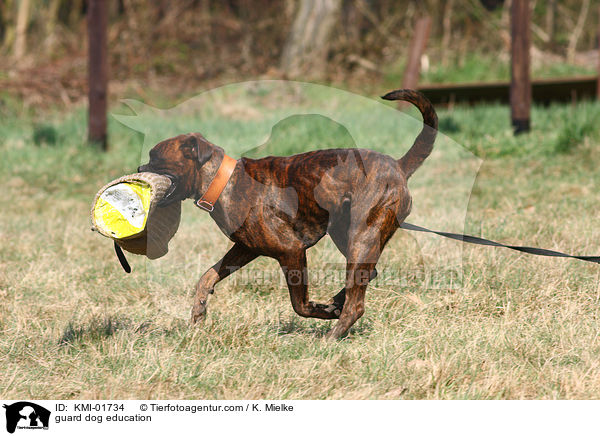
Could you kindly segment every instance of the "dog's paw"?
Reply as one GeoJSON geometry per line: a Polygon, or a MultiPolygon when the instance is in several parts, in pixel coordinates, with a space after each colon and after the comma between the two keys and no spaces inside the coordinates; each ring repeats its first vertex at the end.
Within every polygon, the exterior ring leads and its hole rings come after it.
{"type": "Polygon", "coordinates": [[[341,307],[334,303],[328,305],[324,308],[325,312],[329,313],[333,313],[336,317],[339,317],[343,308],[343,306],[341,306],[341,307]]]}
{"type": "Polygon", "coordinates": [[[206,301],[204,300],[199,302],[198,302],[193,306],[191,316],[191,324],[196,324],[206,318],[206,314],[207,310],[206,305],[206,301]]]}
{"type": "Polygon", "coordinates": [[[333,313],[338,319],[343,309],[345,301],[345,289],[342,289],[338,294],[328,301],[326,306],[325,311],[329,313],[333,313]]]}

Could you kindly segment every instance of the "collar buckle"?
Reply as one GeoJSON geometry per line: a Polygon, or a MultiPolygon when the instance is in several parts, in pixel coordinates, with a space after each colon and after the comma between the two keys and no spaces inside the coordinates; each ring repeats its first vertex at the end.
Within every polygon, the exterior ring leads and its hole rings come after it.
{"type": "Polygon", "coordinates": [[[198,199],[195,203],[196,206],[210,213],[211,212],[214,210],[214,205],[209,202],[209,201],[202,199],[198,199]]]}

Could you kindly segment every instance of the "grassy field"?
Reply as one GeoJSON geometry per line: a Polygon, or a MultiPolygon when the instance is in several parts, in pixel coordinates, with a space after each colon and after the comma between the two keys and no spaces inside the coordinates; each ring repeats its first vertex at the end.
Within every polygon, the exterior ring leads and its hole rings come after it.
{"type": "MultiPolygon", "coordinates": [[[[465,246],[436,237],[399,231],[383,253],[379,268],[383,276],[372,283],[367,293],[367,311],[346,339],[331,344],[321,339],[332,323],[298,317],[291,308],[287,291],[273,259],[260,259],[216,287],[205,323],[192,329],[188,323],[193,287],[199,275],[222,255],[230,244],[207,215],[185,202],[182,223],[166,257],[153,262],[129,254],[134,273],[126,276],[115,259],[110,241],[90,231],[89,210],[94,193],[107,181],[135,170],[156,138],[198,128],[236,157],[264,140],[275,120],[271,115],[282,107],[298,110],[321,105],[346,113],[339,136],[399,157],[418,132],[420,120],[406,117],[405,123],[393,124],[401,115],[388,108],[374,115],[367,100],[360,110],[334,95],[311,99],[266,99],[262,108],[231,96],[211,111],[203,104],[198,113],[183,105],[177,115],[144,124],[154,131],[143,136],[110,118],[110,152],[103,154],[85,145],[86,119],[82,108],[67,114],[55,112],[31,113],[10,102],[0,107],[0,180],[2,192],[0,207],[0,398],[121,399],[129,398],[186,399],[514,399],[531,398],[600,399],[600,270],[597,265],[571,260],[540,258],[494,248],[465,246]],[[455,283],[445,279],[448,262],[459,276],[455,283]],[[429,273],[434,281],[422,280],[429,273]]],[[[408,221],[447,230],[461,230],[509,243],[538,246],[582,254],[600,254],[599,218],[600,104],[586,103],[573,106],[535,107],[532,133],[514,138],[510,132],[508,107],[484,106],[439,111],[441,133],[434,156],[411,178],[414,212],[408,221]]],[[[311,297],[325,301],[339,290],[342,281],[334,276],[343,259],[328,239],[309,250],[309,268],[333,275],[311,281],[311,297]]],[[[286,126],[275,145],[287,153],[329,144],[328,121],[303,119],[286,126]]],[[[114,112],[132,115],[120,105],[114,112]]]]}
{"type": "MultiPolygon", "coordinates": [[[[510,83],[510,57],[494,53],[471,52],[471,53],[450,58],[446,66],[439,63],[434,63],[426,71],[422,71],[420,83],[447,83],[504,81],[510,83]]],[[[532,79],[539,79],[563,78],[572,76],[595,75],[594,65],[587,67],[561,62],[540,59],[532,63],[532,79]]],[[[386,67],[384,75],[384,81],[389,87],[401,82],[405,67],[404,59],[400,59],[397,63],[391,64],[386,67]]]]}

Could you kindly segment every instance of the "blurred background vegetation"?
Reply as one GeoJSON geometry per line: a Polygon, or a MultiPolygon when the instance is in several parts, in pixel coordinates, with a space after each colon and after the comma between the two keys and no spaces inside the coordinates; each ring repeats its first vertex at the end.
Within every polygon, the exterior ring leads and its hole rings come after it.
{"type": "MultiPolygon", "coordinates": [[[[399,86],[415,21],[428,14],[432,19],[431,34],[421,68],[421,83],[509,80],[509,0],[409,0],[345,1],[191,0],[115,0],[109,2],[109,21],[108,36],[111,94],[121,97],[133,95],[153,101],[152,91],[164,98],[178,98],[199,89],[239,80],[262,78],[290,78],[335,84],[368,93],[369,89],[385,89],[399,86]]],[[[84,99],[86,90],[86,0],[0,0],[0,86],[4,97],[11,96],[22,99],[25,105],[71,105],[84,99]]],[[[532,66],[534,78],[590,74],[597,68],[598,6],[589,0],[532,0],[532,66]]]]}

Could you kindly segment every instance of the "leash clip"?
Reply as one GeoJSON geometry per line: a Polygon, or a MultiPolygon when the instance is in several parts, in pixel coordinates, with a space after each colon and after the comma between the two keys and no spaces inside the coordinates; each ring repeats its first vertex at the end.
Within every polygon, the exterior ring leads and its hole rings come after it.
{"type": "Polygon", "coordinates": [[[198,199],[195,204],[198,207],[210,213],[211,212],[214,210],[214,205],[207,201],[203,199],[198,199]]]}

